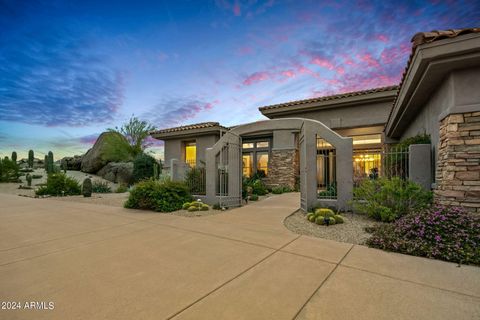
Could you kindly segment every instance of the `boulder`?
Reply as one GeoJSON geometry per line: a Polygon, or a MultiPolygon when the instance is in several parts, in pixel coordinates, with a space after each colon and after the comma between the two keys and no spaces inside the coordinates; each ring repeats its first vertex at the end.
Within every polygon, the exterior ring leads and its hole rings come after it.
{"type": "Polygon", "coordinates": [[[83,157],[81,163],[81,171],[88,173],[96,173],[108,163],[116,161],[128,161],[132,159],[126,159],[110,158],[113,156],[118,156],[116,155],[111,155],[107,154],[106,150],[106,146],[110,143],[120,140],[125,140],[125,138],[120,134],[116,132],[103,132],[97,139],[93,147],[87,151],[87,152],[83,157]]]}
{"type": "Polygon", "coordinates": [[[97,176],[98,175],[109,181],[116,183],[125,184],[130,185],[133,181],[133,167],[134,167],[132,162],[110,162],[97,172],[97,176]]]}
{"type": "Polygon", "coordinates": [[[81,169],[81,165],[83,157],[83,155],[81,156],[76,155],[72,157],[65,157],[60,160],[60,165],[61,169],[65,168],[65,165],[67,170],[75,170],[79,171],[81,169]]]}

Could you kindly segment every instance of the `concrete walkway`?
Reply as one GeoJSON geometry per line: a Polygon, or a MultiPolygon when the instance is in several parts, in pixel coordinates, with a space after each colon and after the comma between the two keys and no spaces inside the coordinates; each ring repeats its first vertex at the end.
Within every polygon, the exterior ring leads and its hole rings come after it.
{"type": "Polygon", "coordinates": [[[187,218],[104,206],[45,199],[32,199],[0,194],[0,300],[21,302],[54,302],[54,310],[0,310],[0,319],[450,319],[480,319],[480,268],[464,266],[385,252],[354,245],[296,235],[283,227],[283,219],[299,207],[299,194],[284,194],[241,208],[216,215],[199,218],[187,218]]]}

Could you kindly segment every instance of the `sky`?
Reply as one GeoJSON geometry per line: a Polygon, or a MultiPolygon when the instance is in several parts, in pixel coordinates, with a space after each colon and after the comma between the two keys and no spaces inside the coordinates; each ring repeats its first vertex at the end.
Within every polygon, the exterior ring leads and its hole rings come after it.
{"type": "MultiPolygon", "coordinates": [[[[257,107],[288,101],[398,84],[411,50],[411,38],[416,32],[480,26],[480,2],[471,0],[455,1],[388,1],[216,0],[134,1],[0,0],[0,156],[9,156],[14,149],[22,159],[31,148],[39,159],[51,150],[56,158],[86,153],[101,132],[124,123],[133,115],[150,122],[158,129],[199,122],[217,121],[226,126],[264,119],[257,107]]],[[[159,158],[163,158],[163,145],[156,142],[148,151],[159,158]]]]}

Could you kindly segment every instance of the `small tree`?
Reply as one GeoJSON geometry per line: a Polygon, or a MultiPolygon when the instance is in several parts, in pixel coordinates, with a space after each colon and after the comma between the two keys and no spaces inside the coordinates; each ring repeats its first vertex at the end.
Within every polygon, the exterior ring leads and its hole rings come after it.
{"type": "MultiPolygon", "coordinates": [[[[155,167],[159,165],[156,160],[152,156],[142,153],[137,156],[134,160],[134,164],[133,175],[135,182],[153,177],[155,179],[159,177],[155,177],[155,167]]],[[[158,167],[157,170],[158,173],[158,167]]]]}
{"type": "Polygon", "coordinates": [[[33,150],[29,150],[28,155],[28,166],[31,168],[33,168],[34,158],[34,152],[33,150]]]}
{"type": "Polygon", "coordinates": [[[124,136],[127,140],[132,150],[132,154],[135,156],[140,154],[150,145],[146,141],[146,139],[149,135],[150,131],[154,130],[156,128],[146,121],[141,120],[134,116],[132,116],[128,122],[124,124],[119,128],[117,127],[113,128],[109,128],[108,131],[118,132],[124,136]]]}

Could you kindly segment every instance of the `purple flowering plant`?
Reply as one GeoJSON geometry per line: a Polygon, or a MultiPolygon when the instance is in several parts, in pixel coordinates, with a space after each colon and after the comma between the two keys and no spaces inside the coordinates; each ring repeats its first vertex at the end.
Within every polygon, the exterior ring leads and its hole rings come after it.
{"type": "Polygon", "coordinates": [[[437,259],[464,264],[480,265],[480,216],[469,213],[458,207],[446,207],[436,205],[430,208],[406,215],[391,224],[381,224],[372,228],[372,236],[366,241],[370,247],[412,255],[437,259]]]}

